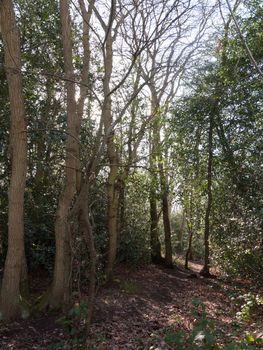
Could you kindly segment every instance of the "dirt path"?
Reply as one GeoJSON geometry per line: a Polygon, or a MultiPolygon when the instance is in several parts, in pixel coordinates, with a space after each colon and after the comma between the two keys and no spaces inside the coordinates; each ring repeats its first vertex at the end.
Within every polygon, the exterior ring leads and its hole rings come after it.
{"type": "MultiPolygon", "coordinates": [[[[230,308],[230,299],[217,287],[213,288],[213,284],[208,285],[206,280],[198,278],[191,278],[188,273],[179,270],[160,269],[154,266],[150,266],[145,269],[133,272],[126,270],[119,270],[115,279],[115,283],[112,284],[110,289],[105,289],[101,295],[99,309],[95,322],[92,327],[92,333],[98,335],[100,339],[104,334],[105,341],[100,343],[99,349],[148,349],[152,346],[160,346],[159,336],[161,337],[169,327],[182,328],[186,331],[190,329],[193,322],[192,307],[192,302],[193,298],[199,298],[205,302],[210,316],[216,319],[220,319],[223,323],[231,322],[230,318],[226,318],[222,308],[230,308]]],[[[165,344],[161,344],[163,349],[167,348],[165,344]]]]}
{"type": "MultiPolygon", "coordinates": [[[[153,349],[159,348],[163,350],[170,349],[162,340],[165,333],[170,328],[177,329],[190,330],[194,321],[194,317],[192,313],[192,300],[197,297],[205,303],[209,319],[213,319],[222,333],[232,332],[231,323],[237,311],[237,306],[233,305],[231,296],[239,291],[233,285],[229,285],[219,279],[209,280],[191,277],[188,272],[178,269],[172,270],[150,266],[137,270],[132,270],[122,266],[117,269],[114,280],[98,292],[95,316],[91,331],[90,349],[98,350],[153,349]]],[[[57,316],[44,315],[40,318],[27,320],[0,328],[1,350],[17,349],[21,350],[32,349],[73,349],[73,347],[53,347],[49,344],[60,339],[67,339],[60,325],[56,323],[57,316]]]]}

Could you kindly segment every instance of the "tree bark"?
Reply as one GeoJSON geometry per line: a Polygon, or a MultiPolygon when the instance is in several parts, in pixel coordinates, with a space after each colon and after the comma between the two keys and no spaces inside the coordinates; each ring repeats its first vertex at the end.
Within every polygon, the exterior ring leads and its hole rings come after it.
{"type": "MultiPolygon", "coordinates": [[[[109,162],[109,174],[107,184],[107,224],[109,237],[108,244],[108,248],[106,272],[107,277],[109,280],[112,276],[114,265],[116,260],[117,252],[118,228],[118,217],[119,199],[117,186],[118,172],[119,167],[118,163],[119,159],[118,151],[114,139],[114,131],[111,131],[107,139],[107,155],[109,162]]],[[[111,4],[111,13],[108,26],[105,32],[104,63],[104,70],[105,68],[103,83],[103,90],[104,98],[102,110],[102,118],[104,125],[105,135],[109,132],[113,122],[112,111],[112,104],[110,86],[113,64],[113,49],[112,24],[116,9],[116,1],[113,0],[111,4]]]]}
{"type": "Polygon", "coordinates": [[[150,139],[149,141],[150,147],[149,151],[150,155],[151,184],[149,196],[150,210],[150,217],[151,221],[150,232],[151,256],[151,261],[156,264],[162,264],[164,259],[161,254],[161,244],[159,239],[158,216],[157,205],[156,192],[156,188],[158,181],[157,176],[156,161],[155,156],[156,158],[157,146],[155,140],[154,135],[150,135],[150,139]]]}
{"type": "Polygon", "coordinates": [[[212,172],[213,152],[213,117],[211,114],[209,122],[208,146],[208,152],[207,175],[207,192],[208,194],[206,211],[205,218],[204,242],[205,249],[204,264],[204,265],[200,273],[201,275],[205,277],[210,277],[210,260],[209,262],[210,256],[210,246],[209,242],[210,234],[210,214],[212,207],[212,172]]]}
{"type": "Polygon", "coordinates": [[[117,185],[118,167],[114,161],[117,162],[117,155],[115,150],[113,150],[114,145],[110,141],[107,146],[111,148],[107,151],[113,155],[110,159],[111,163],[110,168],[110,173],[108,178],[107,189],[108,208],[107,217],[108,231],[109,235],[108,250],[108,258],[106,272],[108,278],[111,278],[117,254],[118,227],[118,218],[119,198],[118,194],[117,185]]]}
{"type": "Polygon", "coordinates": [[[185,268],[187,269],[189,268],[188,263],[189,261],[192,257],[192,245],[194,229],[193,226],[193,218],[194,214],[193,211],[194,202],[193,204],[194,198],[194,191],[191,183],[191,185],[190,189],[186,189],[187,194],[186,192],[185,196],[189,196],[185,201],[186,207],[186,212],[187,218],[186,216],[186,221],[188,232],[189,237],[188,238],[188,246],[185,258],[185,268]]]}
{"type": "Polygon", "coordinates": [[[165,265],[170,268],[174,267],[173,266],[172,246],[171,241],[171,227],[170,222],[169,207],[167,190],[164,188],[168,185],[164,184],[163,189],[164,193],[162,195],[162,204],[163,220],[165,239],[165,265]]]}
{"type": "MultiPolygon", "coordinates": [[[[163,163],[163,159],[162,150],[160,150],[159,161],[158,165],[160,178],[160,182],[162,199],[162,211],[163,221],[165,240],[165,263],[166,267],[172,268],[173,266],[173,256],[171,238],[171,232],[170,213],[168,195],[168,180],[164,170],[163,163]]],[[[161,145],[160,128],[158,131],[158,141],[159,145],[161,145]]]]}
{"type": "Polygon", "coordinates": [[[9,188],[8,199],[8,249],[4,269],[4,273],[1,292],[1,309],[2,317],[7,320],[13,319],[19,315],[20,286],[22,267],[22,262],[24,255],[24,197],[27,166],[27,144],[26,121],[23,92],[22,87],[21,60],[19,30],[18,32],[12,0],[2,0],[0,3],[0,21],[4,45],[5,57],[5,66],[9,92],[11,115],[10,146],[12,159],[11,164],[12,171],[9,188]]]}
{"type": "Polygon", "coordinates": [[[164,170],[163,163],[163,159],[161,143],[160,131],[161,127],[160,126],[159,105],[159,101],[154,86],[150,86],[151,90],[152,99],[151,104],[152,104],[151,109],[152,115],[155,115],[155,118],[153,126],[153,144],[154,142],[153,150],[153,154],[154,160],[159,171],[159,177],[161,192],[161,199],[163,219],[164,230],[165,240],[165,257],[164,262],[167,267],[173,267],[172,249],[171,238],[171,228],[169,211],[168,190],[167,179],[164,170]]]}
{"type": "Polygon", "coordinates": [[[89,268],[89,278],[88,301],[88,312],[86,320],[86,330],[87,336],[89,332],[92,319],[94,306],[95,302],[96,282],[96,276],[97,256],[94,239],[93,232],[93,227],[90,221],[89,194],[89,185],[85,183],[82,188],[83,194],[83,198],[80,203],[80,223],[81,221],[84,237],[86,243],[89,254],[90,261],[89,268]]]}
{"type": "Polygon", "coordinates": [[[188,246],[185,258],[185,268],[187,269],[189,268],[188,263],[191,258],[192,254],[192,244],[193,234],[193,230],[191,226],[190,227],[191,223],[187,223],[189,235],[188,244],[188,246]]]}
{"type": "Polygon", "coordinates": [[[150,199],[149,197],[150,204],[150,211],[151,225],[150,230],[151,238],[150,243],[151,241],[151,261],[156,264],[160,264],[163,262],[163,258],[161,254],[161,246],[159,238],[158,229],[158,221],[157,204],[156,197],[154,189],[150,189],[150,199]]]}
{"type": "Polygon", "coordinates": [[[65,186],[60,196],[56,216],[55,229],[56,247],[55,266],[51,294],[50,303],[52,307],[56,308],[69,304],[70,294],[71,257],[70,238],[70,226],[68,220],[69,213],[75,194],[76,194],[78,157],[79,157],[78,146],[78,139],[80,124],[78,119],[75,95],[74,70],[72,60],[72,50],[71,23],[68,0],[60,0],[60,14],[62,29],[62,38],[63,46],[64,66],[66,81],[67,120],[66,163],[66,175],[65,186]]]}

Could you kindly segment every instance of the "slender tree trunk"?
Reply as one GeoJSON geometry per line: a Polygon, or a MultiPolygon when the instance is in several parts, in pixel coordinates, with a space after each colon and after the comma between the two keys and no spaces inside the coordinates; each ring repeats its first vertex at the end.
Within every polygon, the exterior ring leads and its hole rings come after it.
{"type": "MultiPolygon", "coordinates": [[[[170,214],[168,196],[168,188],[167,179],[164,173],[163,162],[163,158],[161,153],[160,151],[159,162],[158,166],[159,168],[160,178],[162,197],[162,207],[163,221],[165,240],[165,265],[168,267],[172,268],[173,266],[172,246],[171,241],[171,231],[170,214]]],[[[158,130],[158,139],[160,145],[160,130],[158,130]]]]}
{"type": "MultiPolygon", "coordinates": [[[[116,186],[117,186],[118,166],[112,163],[110,167],[110,172],[108,180],[107,188],[108,208],[107,219],[108,223],[109,241],[108,250],[107,273],[108,278],[111,278],[117,254],[118,227],[118,217],[119,199],[118,192],[116,186]]],[[[114,157],[110,160],[118,159],[114,157]]]]}
{"type": "Polygon", "coordinates": [[[60,0],[60,15],[62,27],[62,34],[65,75],[67,79],[66,85],[67,101],[67,130],[66,153],[66,177],[65,186],[60,196],[56,216],[55,229],[56,247],[55,266],[51,293],[50,304],[56,308],[69,303],[70,295],[71,256],[70,239],[70,226],[68,222],[68,216],[76,191],[78,164],[77,160],[79,156],[78,151],[79,119],[78,121],[77,110],[75,95],[74,72],[72,60],[72,49],[71,24],[68,0],[60,0]]]}
{"type": "Polygon", "coordinates": [[[165,237],[165,265],[168,267],[172,268],[173,266],[172,248],[171,239],[171,230],[170,219],[169,210],[168,195],[166,190],[164,189],[165,192],[162,195],[162,203],[163,221],[165,237]]]}
{"type": "Polygon", "coordinates": [[[210,215],[212,207],[212,173],[213,151],[213,117],[211,114],[210,119],[209,125],[208,144],[208,153],[207,176],[207,189],[208,195],[205,219],[204,243],[205,248],[204,265],[201,271],[200,272],[201,275],[205,277],[209,277],[210,275],[210,264],[209,260],[210,256],[210,246],[209,242],[210,234],[210,215]]]}
{"type": "MultiPolygon", "coordinates": [[[[127,144],[128,152],[128,159],[126,165],[122,170],[118,177],[118,187],[117,185],[118,193],[118,206],[119,204],[118,213],[118,239],[117,247],[119,247],[120,241],[120,236],[124,229],[125,221],[125,211],[126,189],[126,180],[128,179],[133,161],[136,159],[138,147],[145,132],[144,128],[141,128],[138,134],[135,137],[136,129],[136,118],[138,110],[138,102],[136,97],[131,104],[131,119],[129,124],[128,133],[128,140],[127,144]],[[136,143],[134,140],[136,137],[136,143]]],[[[140,71],[137,68],[134,82],[133,91],[138,92],[141,75],[140,71]]],[[[124,151],[122,146],[122,150],[120,153],[124,151]]]]}
{"type": "MultiPolygon", "coordinates": [[[[78,120],[77,129],[80,130],[81,125],[84,111],[84,107],[88,92],[88,86],[90,81],[89,77],[90,71],[90,58],[91,54],[90,45],[90,21],[93,9],[92,11],[95,0],[90,0],[88,8],[87,10],[84,0],[79,0],[80,10],[81,8],[81,13],[83,21],[82,31],[83,59],[83,65],[81,73],[81,79],[80,92],[79,90],[80,95],[77,104],[77,110],[78,120]]],[[[76,181],[77,191],[79,191],[81,186],[81,173],[82,172],[78,171],[76,181]]],[[[80,161],[80,154],[79,145],[77,145],[77,153],[78,155],[76,161],[76,166],[79,170],[81,166],[80,161]]]]}
{"type": "MultiPolygon", "coordinates": [[[[117,252],[118,226],[118,217],[119,199],[117,185],[118,173],[119,167],[118,163],[119,159],[118,151],[114,139],[114,131],[112,131],[107,138],[107,155],[109,162],[109,167],[110,169],[107,184],[107,224],[109,237],[108,244],[108,253],[106,271],[107,278],[110,279],[112,275],[114,266],[116,260],[117,252]]],[[[113,43],[112,32],[112,20],[114,17],[116,10],[116,1],[113,0],[111,4],[111,16],[107,30],[105,34],[104,61],[104,66],[105,70],[103,82],[103,87],[104,101],[102,109],[102,118],[104,125],[105,134],[109,132],[113,122],[112,111],[112,104],[110,92],[110,85],[113,63],[113,54],[112,47],[113,43]]]]}
{"type": "Polygon", "coordinates": [[[192,254],[192,248],[193,232],[192,225],[191,223],[187,223],[189,235],[188,242],[188,246],[185,258],[185,268],[187,269],[189,268],[188,263],[191,258],[192,254]]]}
{"type": "MultiPolygon", "coordinates": [[[[47,178],[49,174],[48,168],[43,164],[43,160],[50,157],[50,153],[47,146],[47,142],[45,133],[41,132],[37,135],[36,146],[37,160],[34,179],[37,188],[43,186],[43,183],[46,183],[47,178]]],[[[40,116],[40,124],[42,127],[48,124],[51,118],[50,117],[53,112],[53,102],[55,91],[53,78],[47,77],[45,89],[46,96],[45,99],[45,104],[46,108],[40,116]]]]}
{"type": "Polygon", "coordinates": [[[152,115],[156,115],[154,122],[153,129],[153,141],[154,145],[153,150],[153,156],[159,171],[159,178],[161,190],[162,200],[162,209],[164,230],[165,240],[165,264],[168,268],[173,266],[172,252],[171,235],[171,230],[169,210],[168,189],[167,179],[164,171],[163,162],[163,158],[161,146],[160,128],[159,107],[159,103],[157,95],[155,89],[151,86],[152,101],[151,102],[151,109],[152,115]]]}
{"type": "Polygon", "coordinates": [[[161,264],[164,260],[161,254],[161,244],[159,239],[159,235],[158,220],[159,222],[157,206],[156,191],[156,187],[158,182],[157,175],[156,162],[156,158],[157,146],[155,140],[154,133],[150,135],[149,144],[150,146],[149,150],[150,156],[150,160],[151,180],[149,197],[150,209],[150,217],[151,221],[150,232],[151,256],[151,261],[156,264],[161,264]]]}
{"type": "Polygon", "coordinates": [[[183,241],[184,235],[185,219],[185,211],[183,211],[181,225],[180,223],[180,227],[177,234],[178,242],[179,242],[177,248],[177,249],[181,254],[183,251],[183,241]]]}
{"type": "Polygon", "coordinates": [[[24,101],[22,89],[21,60],[20,43],[19,32],[16,23],[12,0],[2,0],[0,3],[0,21],[5,53],[5,66],[9,92],[11,115],[10,146],[12,159],[11,164],[12,171],[10,181],[8,197],[9,201],[8,206],[8,249],[4,269],[4,273],[1,292],[1,312],[3,318],[9,320],[18,316],[19,312],[20,283],[21,279],[22,263],[24,255],[24,198],[27,164],[27,144],[26,123],[24,101]]]}
{"type": "Polygon", "coordinates": [[[125,223],[125,194],[126,186],[125,182],[128,176],[128,172],[126,177],[126,174],[123,174],[121,178],[118,179],[118,198],[119,196],[118,203],[119,206],[118,211],[118,227],[117,234],[118,232],[117,246],[119,247],[121,237],[120,236],[123,231],[125,223]]]}
{"type": "Polygon", "coordinates": [[[194,191],[192,185],[192,183],[189,191],[189,189],[186,190],[186,194],[187,198],[189,198],[189,202],[187,199],[186,203],[187,207],[186,208],[187,216],[186,221],[188,233],[188,246],[185,258],[185,268],[187,269],[189,268],[188,265],[189,260],[192,259],[192,249],[193,231],[194,233],[193,224],[193,215],[194,215],[193,211],[194,191]]]}
{"type": "Polygon", "coordinates": [[[161,246],[159,238],[158,223],[158,219],[157,204],[156,195],[154,189],[150,189],[150,199],[149,197],[150,204],[150,211],[151,225],[150,230],[151,238],[150,243],[151,241],[151,261],[156,264],[160,264],[164,261],[163,260],[161,253],[161,246]]]}
{"type": "Polygon", "coordinates": [[[89,194],[89,186],[86,184],[84,184],[83,189],[83,198],[80,204],[80,220],[81,222],[85,240],[89,254],[90,261],[89,268],[89,278],[88,301],[88,312],[86,320],[86,330],[87,334],[89,333],[94,307],[95,302],[96,280],[96,276],[97,256],[94,239],[93,232],[93,228],[90,221],[89,194]]]}

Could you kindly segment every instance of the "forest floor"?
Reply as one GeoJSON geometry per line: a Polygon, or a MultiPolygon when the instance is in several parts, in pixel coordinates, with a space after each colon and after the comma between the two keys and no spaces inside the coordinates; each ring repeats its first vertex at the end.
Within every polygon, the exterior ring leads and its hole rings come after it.
{"type": "MultiPolygon", "coordinates": [[[[190,332],[196,317],[192,311],[192,302],[195,297],[205,304],[208,319],[214,321],[216,328],[223,339],[227,339],[229,335],[237,339],[245,335],[245,330],[251,334],[262,337],[263,331],[263,320],[262,307],[259,313],[248,320],[237,321],[236,315],[243,303],[242,295],[251,292],[257,294],[259,290],[247,282],[243,281],[228,281],[219,275],[213,279],[200,278],[182,268],[170,269],[160,268],[152,265],[137,269],[132,269],[121,264],[116,270],[114,279],[98,291],[94,318],[91,328],[91,333],[88,349],[106,350],[175,349],[164,341],[166,335],[172,330],[190,332]]],[[[0,350],[76,349],[68,339],[79,341],[79,337],[77,329],[70,337],[65,331],[62,324],[56,321],[60,315],[47,313],[43,315],[9,324],[0,324],[0,350]]],[[[196,264],[191,264],[192,271],[198,272],[202,266],[196,264]]]]}

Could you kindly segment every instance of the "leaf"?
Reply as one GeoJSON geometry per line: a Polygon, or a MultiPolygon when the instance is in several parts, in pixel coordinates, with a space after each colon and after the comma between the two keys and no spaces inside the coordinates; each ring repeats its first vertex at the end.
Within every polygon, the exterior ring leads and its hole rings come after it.
{"type": "Polygon", "coordinates": [[[245,336],[246,341],[249,343],[251,343],[255,341],[254,337],[252,335],[248,334],[245,336]]]}

